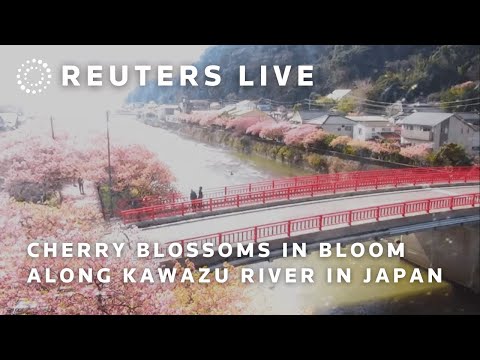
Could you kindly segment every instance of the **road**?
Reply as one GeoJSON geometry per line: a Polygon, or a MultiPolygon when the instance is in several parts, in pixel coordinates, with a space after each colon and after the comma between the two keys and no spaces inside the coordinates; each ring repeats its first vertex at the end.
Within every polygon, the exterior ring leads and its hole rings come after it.
{"type": "Polygon", "coordinates": [[[480,185],[444,188],[427,188],[386,193],[352,196],[347,198],[329,199],[261,209],[202,218],[145,228],[142,233],[143,237],[148,241],[161,243],[193,237],[226,231],[298,218],[381,205],[410,201],[480,192],[480,185]]]}

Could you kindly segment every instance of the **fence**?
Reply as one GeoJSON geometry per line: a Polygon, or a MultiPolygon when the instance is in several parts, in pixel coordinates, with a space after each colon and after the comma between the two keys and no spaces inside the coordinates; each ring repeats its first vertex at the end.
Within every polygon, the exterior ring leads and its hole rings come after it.
{"type": "MultiPolygon", "coordinates": [[[[227,195],[214,196],[207,198],[191,201],[173,202],[122,211],[120,215],[124,223],[129,223],[183,215],[199,212],[209,212],[217,210],[259,204],[264,204],[277,201],[297,199],[346,192],[364,190],[371,190],[392,187],[414,186],[421,184],[432,184],[466,182],[475,182],[480,181],[480,167],[457,167],[455,168],[421,168],[402,170],[385,170],[331,174],[289,178],[228,187],[223,190],[227,195]]],[[[215,188],[210,194],[217,195],[215,188]]]]}
{"type": "Polygon", "coordinates": [[[435,198],[383,205],[313,216],[267,224],[186,239],[168,242],[160,248],[163,253],[168,254],[167,250],[170,244],[180,244],[184,254],[188,243],[196,243],[199,251],[204,243],[212,243],[215,248],[224,243],[234,244],[238,243],[263,241],[286,238],[290,238],[291,236],[317,232],[336,227],[350,226],[362,222],[374,222],[389,219],[399,218],[414,214],[428,213],[432,211],[451,210],[462,207],[473,207],[480,204],[480,193],[473,193],[469,194],[435,198]]]}

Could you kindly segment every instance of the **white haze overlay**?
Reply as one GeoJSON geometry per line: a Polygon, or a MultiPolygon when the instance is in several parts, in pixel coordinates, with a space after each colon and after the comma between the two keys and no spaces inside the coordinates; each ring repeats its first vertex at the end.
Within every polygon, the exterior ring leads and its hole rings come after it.
{"type": "Polygon", "coordinates": [[[71,131],[91,129],[104,125],[106,110],[116,110],[122,105],[129,92],[135,88],[138,84],[137,78],[133,76],[133,71],[129,71],[129,80],[126,86],[120,87],[111,86],[108,81],[110,65],[128,65],[132,70],[135,65],[169,65],[177,66],[193,64],[209,45],[56,45],[1,45],[0,50],[2,56],[0,70],[0,106],[11,105],[22,109],[27,116],[36,116],[39,120],[39,125],[53,115],[57,126],[66,127],[71,131]],[[52,70],[53,80],[44,93],[34,95],[23,92],[17,84],[17,69],[26,61],[34,58],[46,62],[52,70]],[[79,78],[82,85],[78,88],[65,88],[61,86],[61,67],[68,64],[79,66],[82,72],[79,78]],[[104,65],[104,86],[96,88],[86,86],[86,69],[87,65],[104,65]]]}

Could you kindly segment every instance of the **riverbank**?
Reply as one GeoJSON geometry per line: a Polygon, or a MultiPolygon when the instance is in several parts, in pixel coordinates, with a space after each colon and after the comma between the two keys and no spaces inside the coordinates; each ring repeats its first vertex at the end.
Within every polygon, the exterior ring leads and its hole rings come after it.
{"type": "Polygon", "coordinates": [[[410,165],[390,162],[371,158],[367,158],[320,149],[309,151],[301,147],[289,146],[272,140],[268,140],[246,135],[238,135],[233,131],[217,127],[203,127],[195,124],[185,123],[171,123],[166,122],[158,124],[158,127],[174,132],[180,135],[194,140],[212,145],[233,149],[242,154],[253,155],[278,162],[310,172],[331,173],[364,170],[371,170],[391,168],[413,167],[410,165]]]}

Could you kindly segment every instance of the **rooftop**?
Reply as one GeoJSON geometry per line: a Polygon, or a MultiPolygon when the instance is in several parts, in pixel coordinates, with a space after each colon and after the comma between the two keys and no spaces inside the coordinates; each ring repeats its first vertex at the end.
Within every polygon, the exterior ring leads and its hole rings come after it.
{"type": "Polygon", "coordinates": [[[323,116],[328,115],[328,113],[324,111],[298,111],[298,112],[300,116],[303,121],[306,121],[318,118],[323,116]]]}
{"type": "Polygon", "coordinates": [[[453,113],[422,112],[418,112],[410,115],[401,120],[402,124],[414,125],[435,126],[439,124],[454,115],[453,113]]]}
{"type": "Polygon", "coordinates": [[[319,117],[313,118],[310,120],[305,120],[308,124],[319,125],[323,125],[327,123],[330,124],[344,124],[345,120],[349,121],[353,124],[352,120],[342,116],[336,115],[330,115],[326,114],[319,117]]]}
{"type": "Polygon", "coordinates": [[[346,116],[347,118],[360,123],[369,122],[389,122],[389,120],[388,118],[384,116],[370,115],[365,115],[361,116],[346,116]]]}
{"type": "Polygon", "coordinates": [[[466,122],[475,125],[479,125],[480,123],[480,114],[471,112],[461,112],[459,113],[455,113],[455,114],[466,122]]]}
{"type": "Polygon", "coordinates": [[[346,95],[351,92],[351,89],[336,89],[331,93],[326,96],[328,98],[337,101],[344,97],[346,95]]]}

